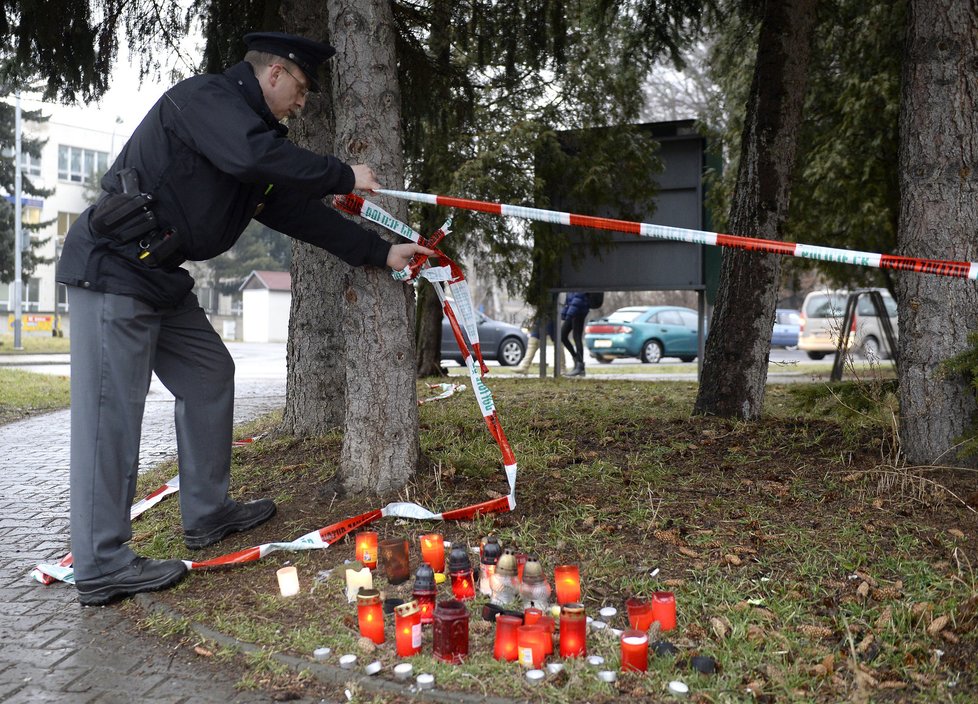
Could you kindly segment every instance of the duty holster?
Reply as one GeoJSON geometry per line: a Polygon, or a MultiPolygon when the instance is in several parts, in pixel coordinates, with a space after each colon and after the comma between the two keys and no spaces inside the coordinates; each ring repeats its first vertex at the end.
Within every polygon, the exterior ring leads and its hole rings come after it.
{"type": "Polygon", "coordinates": [[[123,245],[138,240],[138,252],[136,256],[141,263],[151,268],[163,265],[179,251],[180,239],[175,228],[162,228],[152,209],[155,204],[152,194],[143,192],[139,188],[137,172],[132,167],[120,171],[119,176],[124,192],[120,194],[108,194],[97,203],[91,219],[91,225],[95,234],[123,245]]]}

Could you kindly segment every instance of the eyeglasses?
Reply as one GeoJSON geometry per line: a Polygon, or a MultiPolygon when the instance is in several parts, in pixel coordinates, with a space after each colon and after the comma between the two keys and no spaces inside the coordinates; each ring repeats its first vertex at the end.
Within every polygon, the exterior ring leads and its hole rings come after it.
{"type": "Polygon", "coordinates": [[[300,97],[304,98],[309,94],[310,90],[305,83],[299,80],[295,75],[291,73],[287,67],[281,64],[275,64],[271,66],[279,65],[288,75],[294,79],[299,87],[300,91],[300,97]]]}

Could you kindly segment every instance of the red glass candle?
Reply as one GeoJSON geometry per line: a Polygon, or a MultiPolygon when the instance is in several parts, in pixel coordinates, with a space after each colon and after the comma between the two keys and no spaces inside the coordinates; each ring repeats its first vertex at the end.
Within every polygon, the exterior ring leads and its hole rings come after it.
{"type": "Polygon", "coordinates": [[[641,631],[647,631],[651,625],[654,619],[651,605],[647,600],[633,597],[626,600],[626,606],[630,627],[633,629],[641,631]]]}
{"type": "Polygon", "coordinates": [[[358,621],[361,636],[369,638],[376,644],[381,644],[385,642],[383,611],[379,590],[361,588],[357,596],[358,621]]]}
{"type": "Polygon", "coordinates": [[[645,672],[648,668],[648,653],[649,641],[647,632],[633,629],[628,629],[623,632],[621,639],[621,671],[638,671],[645,672]]]}
{"type": "Polygon", "coordinates": [[[560,657],[583,657],[587,655],[586,642],[586,616],[583,604],[577,603],[570,603],[562,606],[560,614],[559,649],[560,657]]]}
{"type": "Polygon", "coordinates": [[[546,641],[550,636],[546,628],[540,624],[526,625],[517,627],[517,637],[518,659],[522,666],[537,669],[541,668],[546,656],[546,641]]]}
{"type": "Polygon", "coordinates": [[[433,653],[435,657],[448,663],[458,664],[464,661],[468,654],[469,626],[469,618],[466,606],[460,601],[454,600],[446,602],[439,602],[436,606],[434,612],[433,639],[433,653]]]}
{"type": "Polygon", "coordinates": [[[430,565],[423,563],[418,567],[412,597],[419,604],[421,624],[433,623],[436,592],[435,574],[430,565]]]}
{"type": "Polygon", "coordinates": [[[545,628],[547,635],[544,645],[545,645],[545,655],[548,656],[553,654],[553,635],[556,630],[556,620],[551,616],[545,614],[537,623],[545,628]]]}
{"type": "Polygon", "coordinates": [[[557,602],[561,605],[571,603],[580,602],[581,594],[580,575],[578,566],[574,565],[562,565],[555,568],[554,573],[557,602]]]}
{"type": "Polygon", "coordinates": [[[524,625],[531,625],[538,624],[543,617],[543,613],[541,609],[531,607],[524,610],[524,625]]]}
{"type": "Polygon", "coordinates": [[[652,596],[651,602],[652,620],[659,622],[661,631],[668,631],[676,628],[676,603],[674,593],[670,592],[655,592],[652,596]]]}
{"type": "Polygon", "coordinates": [[[421,549],[422,561],[430,565],[435,572],[443,572],[445,564],[445,555],[444,540],[441,534],[434,533],[430,534],[422,535],[419,540],[421,549]]]}
{"type": "Polygon", "coordinates": [[[372,570],[376,568],[377,564],[378,546],[378,533],[370,531],[365,531],[356,534],[355,543],[355,558],[365,566],[372,570]]]}
{"type": "Polygon", "coordinates": [[[393,585],[401,584],[410,578],[409,548],[407,539],[389,539],[381,542],[379,548],[380,561],[384,569],[385,575],[389,583],[393,585]]]}
{"type": "Polygon", "coordinates": [[[452,587],[453,593],[456,599],[462,601],[473,599],[475,595],[473,575],[471,569],[455,572],[451,574],[452,587]]]}
{"type": "Polygon", "coordinates": [[[397,656],[404,657],[412,656],[420,652],[422,641],[421,610],[417,601],[411,600],[394,608],[395,614],[395,636],[397,656]]]}
{"type": "Polygon", "coordinates": [[[494,651],[494,656],[497,660],[512,661],[516,660],[518,656],[517,643],[517,636],[518,628],[522,625],[522,621],[519,617],[499,613],[496,617],[496,629],[494,651]]]}

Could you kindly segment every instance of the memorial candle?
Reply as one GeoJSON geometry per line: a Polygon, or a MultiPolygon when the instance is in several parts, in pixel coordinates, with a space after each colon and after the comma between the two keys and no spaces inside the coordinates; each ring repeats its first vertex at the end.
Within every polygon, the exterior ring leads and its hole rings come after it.
{"type": "Polygon", "coordinates": [[[349,603],[355,603],[357,594],[361,588],[368,589],[372,589],[373,585],[372,573],[368,568],[364,567],[359,570],[346,569],[346,595],[349,603]]]}
{"type": "Polygon", "coordinates": [[[436,658],[449,663],[458,664],[464,661],[468,654],[469,634],[469,617],[466,607],[460,600],[436,603],[434,614],[433,637],[433,653],[436,658]]]}
{"type": "Polygon", "coordinates": [[[454,545],[449,556],[449,571],[451,576],[453,593],[456,599],[462,601],[474,598],[475,592],[472,570],[466,550],[463,545],[454,545]]]}
{"type": "Polygon", "coordinates": [[[277,570],[277,579],[282,597],[295,596],[299,591],[299,584],[296,566],[288,566],[277,570]]]}
{"type": "Polygon", "coordinates": [[[626,600],[626,608],[628,615],[629,624],[633,630],[647,631],[651,625],[654,619],[651,605],[647,600],[635,597],[626,600]]]}
{"type": "Polygon", "coordinates": [[[526,625],[517,627],[517,637],[518,659],[522,666],[537,669],[542,666],[546,655],[546,644],[545,639],[551,638],[546,628],[540,624],[526,625]]]}
{"type": "Polygon", "coordinates": [[[411,600],[394,608],[395,614],[395,639],[397,655],[401,657],[408,657],[419,653],[421,649],[422,639],[421,612],[417,600],[411,600]]]}
{"type": "Polygon", "coordinates": [[[676,628],[676,604],[675,597],[673,592],[654,592],[651,601],[652,620],[659,622],[661,631],[665,632],[676,628]]]}
{"type": "Polygon", "coordinates": [[[361,589],[357,596],[358,620],[360,635],[368,638],[378,645],[385,642],[383,610],[379,591],[374,589],[361,589]]]}
{"type": "Polygon", "coordinates": [[[564,605],[561,609],[560,619],[559,650],[561,657],[582,657],[587,655],[586,642],[586,618],[584,606],[580,603],[570,603],[564,605]]]}
{"type": "Polygon", "coordinates": [[[380,561],[384,569],[385,575],[390,584],[395,585],[406,582],[410,575],[409,554],[408,541],[404,539],[391,539],[380,542],[379,553],[380,561]]]}
{"type": "Polygon", "coordinates": [[[633,629],[628,629],[623,632],[621,639],[621,671],[638,671],[645,672],[648,668],[648,651],[649,641],[647,632],[633,629]]]}
{"type": "Polygon", "coordinates": [[[518,656],[517,641],[517,629],[522,625],[522,621],[519,617],[499,613],[496,617],[496,628],[494,648],[494,656],[497,660],[512,661],[516,660],[518,656]]]}
{"type": "Polygon", "coordinates": [[[434,533],[430,534],[422,535],[419,540],[421,549],[422,561],[430,565],[435,573],[443,572],[445,564],[445,553],[444,540],[441,534],[434,533]]]}
{"type": "Polygon", "coordinates": [[[580,571],[577,565],[563,565],[555,567],[554,571],[556,595],[558,604],[563,604],[579,602],[581,597],[580,571]]]}
{"type": "Polygon", "coordinates": [[[422,562],[416,573],[412,597],[419,603],[420,620],[421,624],[433,623],[436,591],[436,586],[432,566],[422,562]]]}
{"type": "Polygon", "coordinates": [[[355,543],[355,558],[368,568],[375,569],[377,565],[378,549],[378,533],[371,531],[364,531],[356,534],[355,543]]]}

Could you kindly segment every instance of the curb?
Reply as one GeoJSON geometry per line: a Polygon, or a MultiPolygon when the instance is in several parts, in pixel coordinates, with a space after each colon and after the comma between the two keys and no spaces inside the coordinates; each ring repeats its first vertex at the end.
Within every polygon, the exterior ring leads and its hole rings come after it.
{"type": "MultiPolygon", "coordinates": [[[[528,702],[528,699],[510,699],[470,693],[435,689],[421,690],[412,685],[403,685],[393,681],[363,674],[361,669],[349,670],[293,656],[272,652],[271,658],[297,673],[304,671],[310,672],[321,682],[342,688],[353,682],[366,692],[379,695],[394,694],[417,701],[451,704],[459,702],[466,704],[513,704],[517,702],[528,702]]],[[[191,630],[198,635],[223,647],[234,648],[243,653],[262,652],[262,647],[244,642],[187,619],[175,609],[159,602],[148,593],[140,593],[133,596],[133,600],[145,611],[188,622],[191,630]]]]}

